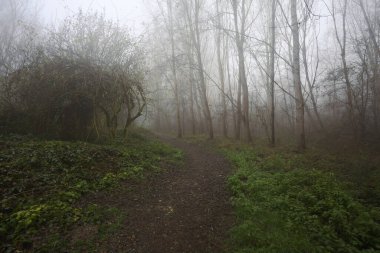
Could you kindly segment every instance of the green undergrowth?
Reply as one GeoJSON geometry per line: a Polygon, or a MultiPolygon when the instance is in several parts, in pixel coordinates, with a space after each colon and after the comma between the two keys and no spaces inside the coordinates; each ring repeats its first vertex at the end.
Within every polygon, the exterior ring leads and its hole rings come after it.
{"type": "MultiPolygon", "coordinates": [[[[122,180],[138,180],[143,179],[147,172],[158,172],[166,164],[176,164],[180,162],[182,155],[180,151],[155,140],[146,133],[140,130],[131,132],[126,140],[120,139],[104,143],[94,144],[83,142],[70,142],[50,140],[43,140],[27,136],[0,136],[0,185],[1,199],[0,222],[0,252],[24,251],[43,252],[57,252],[62,246],[62,238],[66,231],[78,224],[95,223],[105,219],[110,211],[104,207],[93,208],[95,206],[80,207],[76,205],[79,199],[87,193],[106,190],[118,186],[122,180]]],[[[118,210],[110,210],[114,212],[118,210]]]]}
{"type": "Polygon", "coordinates": [[[231,232],[233,252],[270,252],[292,253],[301,252],[335,252],[339,253],[362,252],[380,252],[380,212],[378,204],[378,193],[374,192],[380,181],[374,182],[371,189],[371,177],[376,177],[376,168],[367,168],[375,165],[360,156],[346,160],[341,157],[319,153],[316,150],[301,154],[279,149],[255,148],[241,144],[225,143],[219,143],[219,147],[233,163],[237,169],[229,179],[229,185],[233,195],[232,201],[235,209],[237,223],[231,232]],[[355,175],[366,178],[366,184],[357,184],[355,175]]]}
{"type": "MultiPolygon", "coordinates": [[[[80,224],[71,231],[72,236],[72,240],[69,245],[64,245],[59,249],[66,248],[70,249],[67,252],[106,252],[108,249],[103,249],[99,246],[105,243],[114,236],[116,236],[123,227],[124,222],[128,215],[116,207],[106,207],[95,204],[90,204],[86,209],[85,217],[82,222],[84,224],[80,224]]],[[[58,238],[57,242],[62,242],[58,238]]]]}

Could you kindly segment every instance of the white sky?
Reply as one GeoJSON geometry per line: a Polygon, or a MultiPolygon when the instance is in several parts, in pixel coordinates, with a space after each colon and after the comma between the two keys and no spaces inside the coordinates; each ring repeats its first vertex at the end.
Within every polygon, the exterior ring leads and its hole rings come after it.
{"type": "Polygon", "coordinates": [[[92,11],[97,11],[104,12],[106,16],[111,19],[120,21],[123,24],[128,26],[135,34],[141,34],[143,30],[143,23],[149,21],[149,13],[147,10],[146,0],[38,0],[35,2],[41,3],[41,11],[40,13],[46,23],[55,23],[61,21],[66,16],[75,13],[82,8],[83,12],[92,11]]]}

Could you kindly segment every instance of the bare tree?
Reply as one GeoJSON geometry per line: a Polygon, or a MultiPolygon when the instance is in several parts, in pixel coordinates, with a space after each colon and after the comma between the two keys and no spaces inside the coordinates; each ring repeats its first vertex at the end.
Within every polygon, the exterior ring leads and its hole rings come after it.
{"type": "Polygon", "coordinates": [[[227,1],[215,0],[172,0],[173,9],[171,21],[166,23],[167,28],[173,25],[168,34],[162,34],[161,40],[171,62],[169,78],[174,91],[173,72],[173,65],[175,65],[178,89],[169,99],[173,105],[163,109],[167,115],[172,114],[170,122],[181,121],[182,127],[188,123],[192,133],[207,132],[210,137],[214,136],[213,122],[221,135],[228,136],[230,128],[236,139],[252,140],[252,126],[258,138],[265,136],[273,147],[289,136],[296,136],[298,149],[303,150],[306,146],[306,134],[320,137],[328,133],[344,137],[344,127],[356,138],[360,135],[364,138],[370,131],[374,133],[378,126],[380,84],[378,39],[379,23],[376,17],[378,3],[374,0],[344,0],[330,1],[298,0],[280,1],[272,0],[264,3],[254,0],[231,0],[227,1]],[[175,113],[176,93],[179,94],[181,113],[175,113]],[[340,124],[345,117],[350,124],[340,124]],[[360,11],[358,15],[351,15],[356,9],[360,11]],[[331,15],[323,15],[326,10],[330,11],[331,15]],[[212,121],[214,112],[218,120],[212,121]],[[327,23],[327,29],[319,29],[327,23]],[[262,11],[266,5],[268,11],[262,11]],[[334,37],[328,36],[333,31],[334,37]]]}
{"type": "Polygon", "coordinates": [[[175,52],[174,31],[173,17],[173,13],[172,0],[167,0],[167,4],[169,20],[169,33],[171,45],[171,66],[173,78],[174,90],[176,105],[177,130],[177,137],[180,138],[182,137],[182,127],[180,111],[180,104],[179,93],[177,75],[176,63],[175,52]]]}
{"type": "Polygon", "coordinates": [[[245,6],[246,2],[245,0],[241,0],[240,12],[238,12],[239,7],[238,0],[231,0],[232,7],[233,11],[234,20],[235,36],[235,41],[238,54],[238,58],[239,68],[238,66],[239,74],[239,81],[237,105],[237,128],[238,132],[236,137],[240,139],[240,122],[243,121],[245,128],[247,140],[249,142],[253,141],[252,140],[249,119],[249,96],[245,65],[244,48],[244,43],[246,39],[246,33],[245,35],[246,25],[247,11],[245,6]],[[239,16],[240,18],[240,28],[239,25],[239,16]],[[241,99],[242,94],[242,103],[240,103],[241,99]]]}
{"type": "Polygon", "coordinates": [[[221,28],[222,24],[221,21],[221,17],[222,13],[220,11],[220,6],[219,4],[220,0],[215,0],[216,10],[217,27],[216,36],[217,57],[219,76],[221,86],[221,90],[220,94],[222,101],[222,122],[223,136],[226,137],[228,136],[227,121],[227,108],[225,92],[225,78],[223,65],[221,53],[222,35],[223,35],[221,28]]]}
{"type": "Polygon", "coordinates": [[[355,113],[353,93],[352,92],[352,86],[351,81],[349,75],[349,68],[347,62],[346,56],[347,34],[346,25],[347,27],[347,13],[348,1],[344,0],[342,10],[342,39],[339,35],[336,18],[335,5],[333,1],[332,6],[333,7],[332,14],[334,24],[336,39],[338,43],[340,50],[342,64],[345,82],[346,86],[347,100],[348,112],[355,139],[359,138],[358,137],[357,132],[357,125],[355,113]]]}
{"type": "Polygon", "coordinates": [[[293,59],[292,63],[293,63],[292,69],[294,86],[295,91],[296,109],[296,125],[297,133],[296,131],[298,150],[303,151],[306,146],[305,140],[304,117],[304,101],[303,97],[301,80],[300,71],[300,53],[299,30],[299,22],[297,12],[297,0],[291,0],[291,26],[293,41],[292,51],[293,55],[293,59]]]}
{"type": "Polygon", "coordinates": [[[362,0],[359,0],[359,5],[365,19],[371,42],[372,42],[372,47],[374,52],[374,56],[372,61],[373,79],[373,91],[374,95],[373,106],[374,121],[375,125],[375,129],[378,129],[379,125],[378,120],[379,122],[379,115],[378,117],[379,109],[379,102],[378,102],[380,98],[380,82],[378,81],[379,75],[379,65],[378,63],[380,55],[380,48],[376,38],[377,37],[375,33],[374,29],[366,10],[364,4],[362,0]]]}
{"type": "Polygon", "coordinates": [[[200,84],[200,93],[203,105],[203,111],[205,119],[207,123],[209,139],[214,139],[214,133],[211,112],[207,94],[207,90],[206,81],[202,57],[202,44],[200,30],[200,18],[201,4],[202,4],[200,0],[192,0],[190,1],[184,1],[182,2],[185,8],[186,16],[188,22],[188,26],[190,30],[191,39],[194,46],[196,55],[198,72],[200,84]]]}
{"type": "MultiPolygon", "coordinates": [[[[314,78],[311,76],[309,68],[310,68],[308,58],[307,51],[307,43],[308,25],[308,21],[310,20],[312,4],[311,3],[307,3],[308,8],[305,8],[304,21],[302,27],[303,38],[302,41],[302,58],[304,69],[305,76],[309,94],[312,105],[312,108],[317,119],[320,129],[325,130],[324,124],[323,123],[318,109],[317,100],[314,93],[315,86],[316,82],[316,78],[319,65],[319,45],[318,47],[317,35],[315,40],[317,49],[316,50],[316,65],[315,69],[314,78]]],[[[305,108],[312,119],[310,111],[305,103],[305,108]]]]}
{"type": "Polygon", "coordinates": [[[269,65],[270,69],[269,68],[270,78],[269,92],[270,96],[270,126],[271,130],[270,137],[270,141],[272,146],[275,146],[275,59],[276,29],[276,10],[277,0],[272,0],[271,5],[271,17],[270,32],[271,36],[270,43],[270,61],[269,65]]]}

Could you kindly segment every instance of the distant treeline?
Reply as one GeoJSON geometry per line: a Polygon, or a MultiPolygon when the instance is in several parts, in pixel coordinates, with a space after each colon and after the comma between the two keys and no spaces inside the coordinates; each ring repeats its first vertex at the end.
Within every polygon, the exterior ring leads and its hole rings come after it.
{"type": "Polygon", "coordinates": [[[302,151],[310,143],[323,141],[324,144],[339,141],[354,146],[359,143],[378,143],[380,122],[380,77],[379,2],[374,0],[332,0],[324,1],[302,0],[267,1],[249,0],[166,0],[155,2],[156,17],[150,28],[152,62],[156,65],[154,84],[159,92],[155,97],[151,124],[155,129],[170,130],[181,136],[185,134],[206,134],[211,138],[217,134],[256,143],[263,139],[272,145],[293,143],[302,151]]]}

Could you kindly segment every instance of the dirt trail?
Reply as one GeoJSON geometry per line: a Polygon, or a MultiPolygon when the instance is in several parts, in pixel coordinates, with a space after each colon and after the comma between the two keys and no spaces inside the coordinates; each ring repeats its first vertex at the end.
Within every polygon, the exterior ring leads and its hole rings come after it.
{"type": "Polygon", "coordinates": [[[184,154],[184,165],[180,168],[173,168],[168,171],[155,176],[140,184],[133,186],[133,190],[117,192],[115,196],[104,196],[106,201],[110,202],[127,213],[127,217],[124,229],[104,245],[108,252],[153,253],[180,253],[184,252],[199,253],[206,253],[211,252],[220,253],[226,250],[227,233],[233,223],[232,209],[229,202],[229,195],[226,184],[226,178],[230,170],[229,163],[220,155],[196,144],[187,143],[183,141],[168,137],[159,137],[164,141],[182,150],[184,154]]]}

